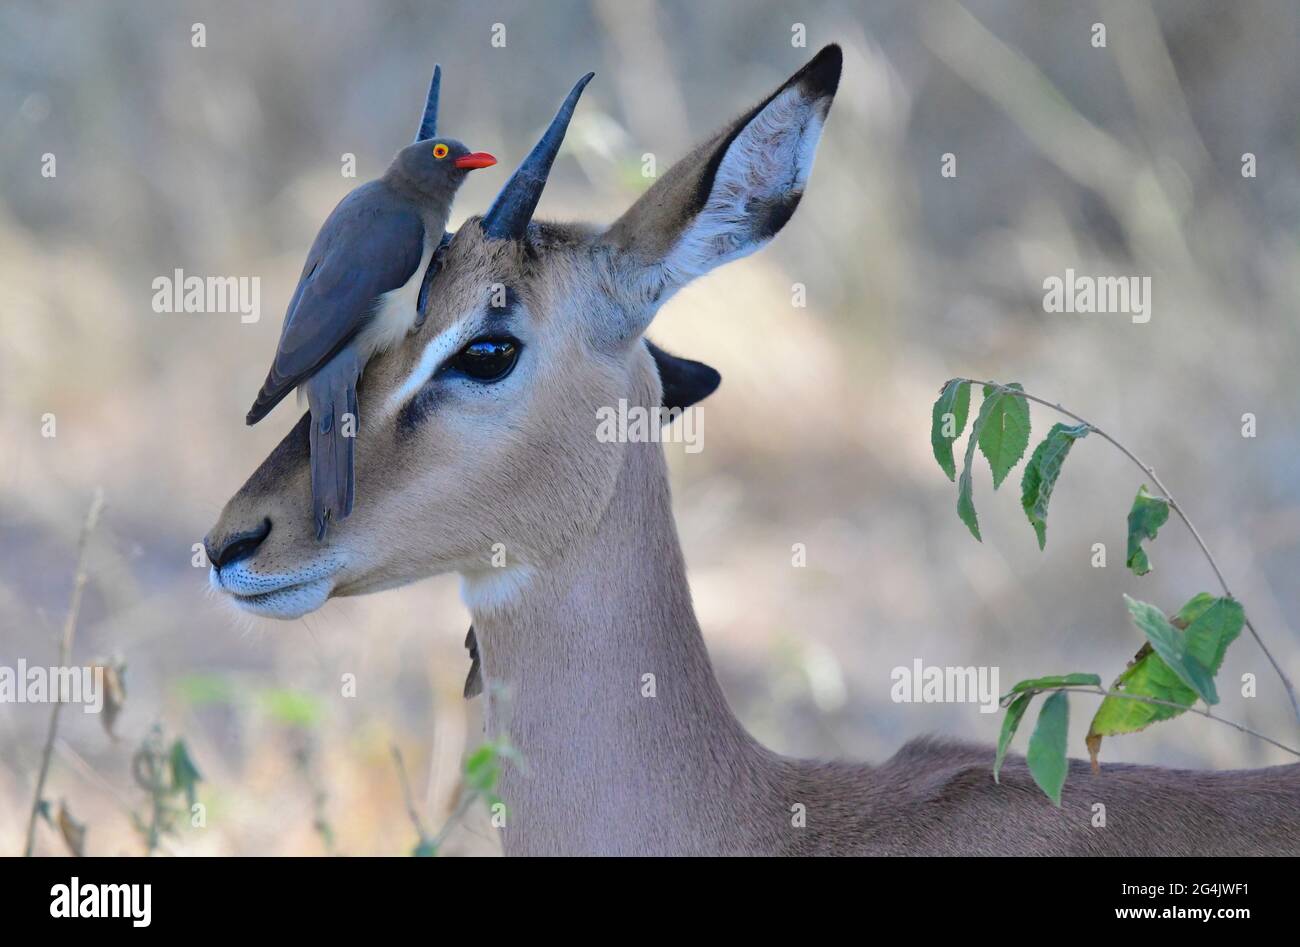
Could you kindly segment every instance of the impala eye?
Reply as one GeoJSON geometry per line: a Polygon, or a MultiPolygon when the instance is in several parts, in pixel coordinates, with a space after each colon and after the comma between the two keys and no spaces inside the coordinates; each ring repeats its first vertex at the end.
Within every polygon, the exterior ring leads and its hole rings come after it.
{"type": "Polygon", "coordinates": [[[511,338],[483,338],[472,341],[449,362],[450,368],[480,382],[496,382],[507,376],[515,365],[521,346],[517,341],[511,338]]]}
{"type": "Polygon", "coordinates": [[[449,152],[447,144],[439,143],[434,146],[432,153],[434,157],[440,160],[446,157],[449,152]]]}

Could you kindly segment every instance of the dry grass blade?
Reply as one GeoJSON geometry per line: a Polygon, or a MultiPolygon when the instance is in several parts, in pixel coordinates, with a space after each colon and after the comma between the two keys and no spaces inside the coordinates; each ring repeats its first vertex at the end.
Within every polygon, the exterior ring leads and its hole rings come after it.
{"type": "MultiPolygon", "coordinates": [[[[96,488],[82,528],[79,542],[77,563],[69,608],[64,626],[58,654],[58,666],[66,666],[70,660],[82,595],[87,579],[87,553],[90,537],[97,525],[104,505],[102,488],[96,488]]],[[[33,853],[37,820],[40,816],[43,791],[48,774],[63,701],[55,699],[52,706],[50,722],[43,751],[28,824],[24,852],[24,857],[30,857],[33,853]]]]}

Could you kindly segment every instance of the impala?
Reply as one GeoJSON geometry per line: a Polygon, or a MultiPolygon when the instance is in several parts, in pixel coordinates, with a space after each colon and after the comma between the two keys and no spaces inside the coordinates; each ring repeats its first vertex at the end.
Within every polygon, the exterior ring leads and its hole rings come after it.
{"type": "Polygon", "coordinates": [[[1300,766],[1229,772],[1200,772],[1111,764],[1095,775],[1074,760],[1060,809],[1042,796],[1020,758],[1007,761],[998,785],[991,777],[992,749],[933,739],[914,741],[881,766],[784,758],[756,743],[731,712],[715,677],[694,611],[670,503],[664,456],[656,438],[630,442],[596,436],[599,414],[619,405],[684,407],[711,391],[718,378],[707,367],[666,356],[642,338],[657,310],[684,284],[763,245],[788,223],[805,189],[841,72],[841,51],[830,45],[757,105],[678,162],[609,227],[558,225],[531,219],[582,83],[485,215],[463,224],[430,268],[427,314],[367,366],[359,394],[355,513],[318,542],[312,524],[306,417],[278,445],[226,506],[207,539],[213,585],[247,612],[284,619],[304,615],[331,598],[392,588],[440,573],[458,572],[474,625],[489,731],[506,738],[527,760],[526,768],[507,767],[498,788],[509,809],[502,843],[509,854],[1155,854],[1300,852],[1300,766]],[[1107,827],[1092,825],[1098,803],[1107,807],[1107,827]]]}

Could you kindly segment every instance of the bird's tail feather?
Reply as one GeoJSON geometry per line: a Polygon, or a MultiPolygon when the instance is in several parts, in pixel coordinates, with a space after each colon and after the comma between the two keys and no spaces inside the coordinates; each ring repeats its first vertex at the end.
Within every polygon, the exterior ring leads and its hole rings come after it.
{"type": "Polygon", "coordinates": [[[351,513],[354,499],[354,444],[359,422],[356,389],[360,366],[355,352],[348,347],[305,383],[312,420],[310,443],[311,478],[314,518],[318,539],[324,539],[330,521],[345,518],[351,513]]]}
{"type": "Polygon", "coordinates": [[[292,387],[282,387],[274,391],[270,388],[271,383],[269,378],[260,390],[256,399],[246,416],[246,424],[254,425],[267,415],[292,389],[292,387]]]}

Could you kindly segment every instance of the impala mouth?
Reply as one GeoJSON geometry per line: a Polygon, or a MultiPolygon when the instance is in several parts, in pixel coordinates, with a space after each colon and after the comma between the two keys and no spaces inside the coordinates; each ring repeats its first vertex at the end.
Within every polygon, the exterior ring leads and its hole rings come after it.
{"type": "Polygon", "coordinates": [[[234,605],[243,611],[260,616],[285,620],[297,618],[320,608],[329,598],[334,588],[334,576],[341,567],[341,563],[331,561],[315,563],[307,567],[283,574],[254,573],[245,567],[245,562],[236,562],[220,568],[211,567],[209,574],[210,587],[225,594],[234,605]]]}

